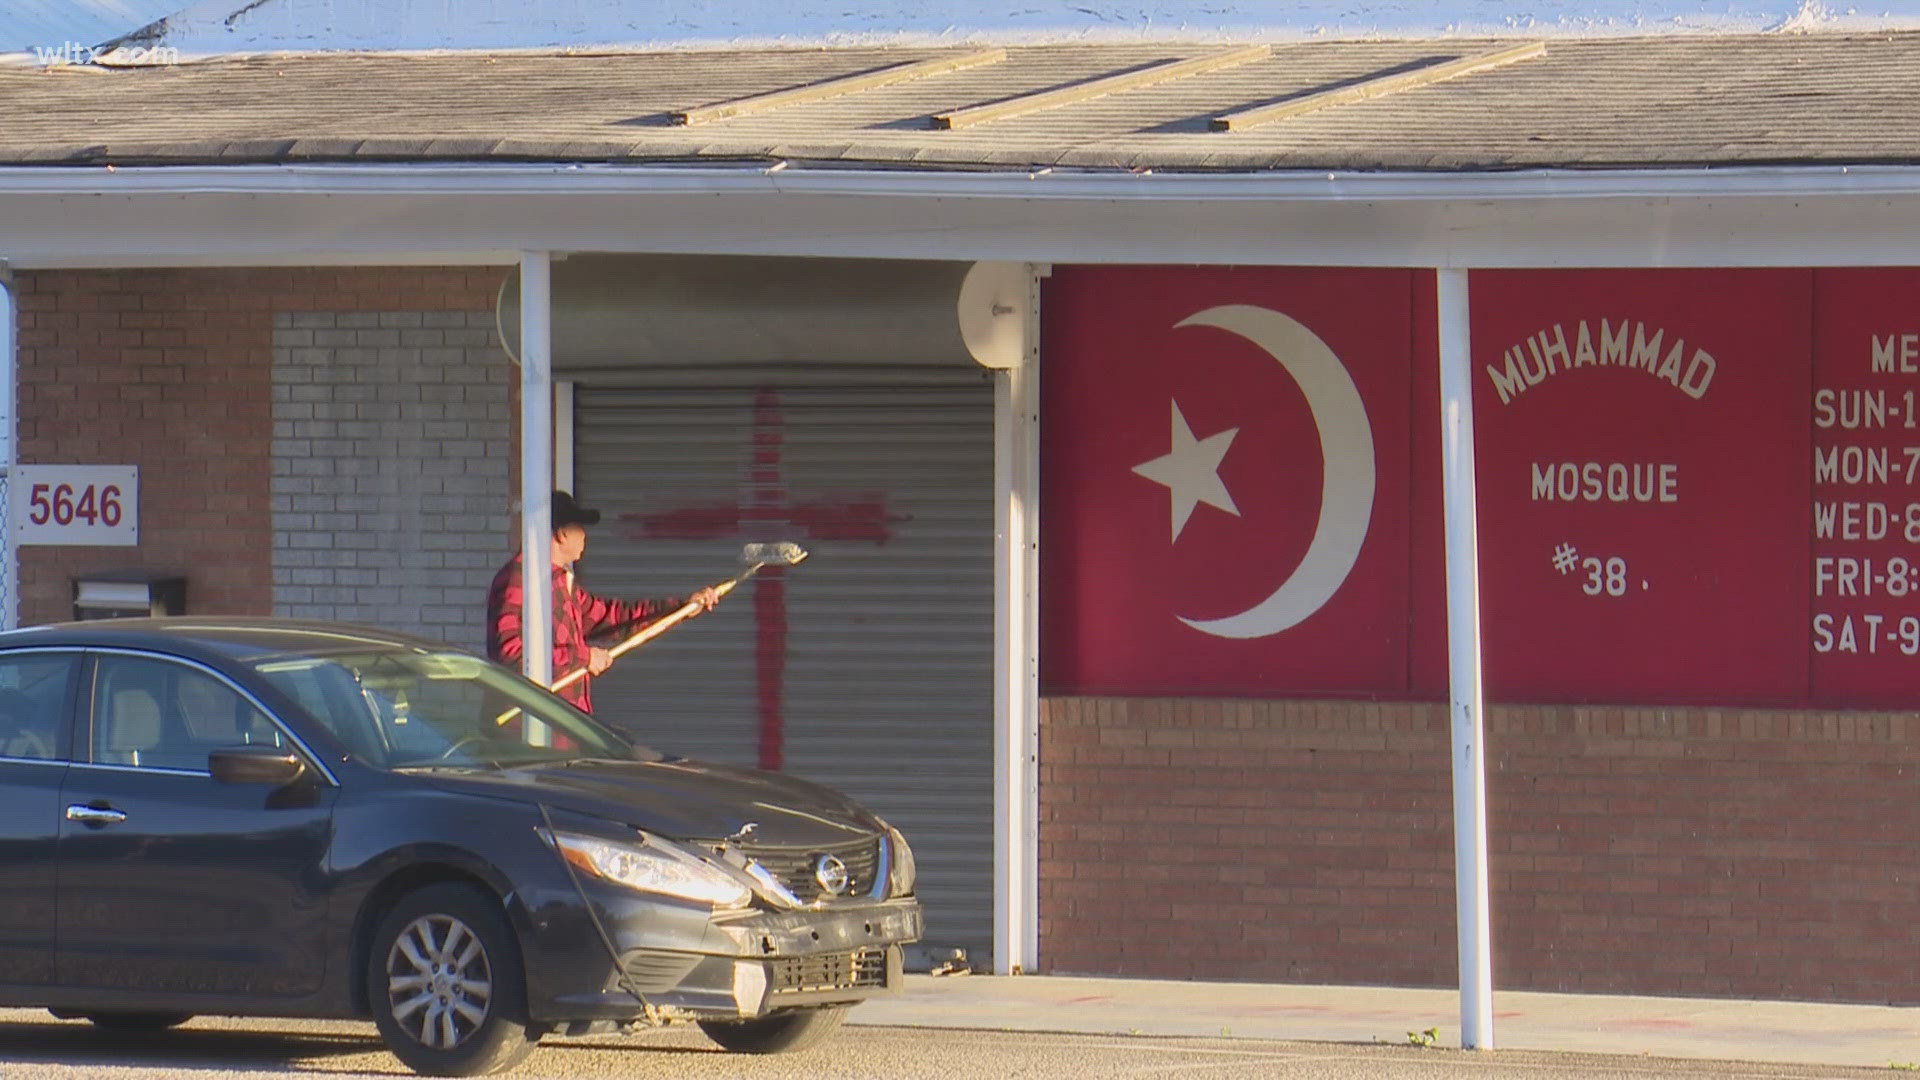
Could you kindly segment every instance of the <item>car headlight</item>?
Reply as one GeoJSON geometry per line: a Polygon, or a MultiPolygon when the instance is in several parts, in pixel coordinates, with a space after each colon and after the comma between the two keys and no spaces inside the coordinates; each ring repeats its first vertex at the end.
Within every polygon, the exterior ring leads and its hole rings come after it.
{"type": "Polygon", "coordinates": [[[896,828],[888,826],[889,866],[889,897],[898,897],[912,895],[916,883],[917,869],[914,855],[903,834],[896,828]]]}
{"type": "Polygon", "coordinates": [[[741,908],[749,903],[753,892],[745,882],[675,846],[640,833],[632,843],[556,831],[546,836],[562,857],[579,872],[635,890],[711,904],[720,908],[741,908]]]}

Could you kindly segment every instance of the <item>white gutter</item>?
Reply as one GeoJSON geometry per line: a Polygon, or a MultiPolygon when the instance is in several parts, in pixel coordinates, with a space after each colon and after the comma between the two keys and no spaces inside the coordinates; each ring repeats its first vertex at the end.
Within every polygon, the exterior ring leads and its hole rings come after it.
{"type": "Polygon", "coordinates": [[[18,270],[179,266],[515,264],[523,250],[1072,263],[1439,267],[1860,266],[1910,264],[1920,243],[1920,169],[1843,167],[1427,174],[1297,173],[1190,174],[972,173],[793,168],[451,163],[125,168],[0,168],[0,255],[18,270]]]}
{"type": "Polygon", "coordinates": [[[1290,171],[1216,173],[1079,171],[1064,169],[974,172],[807,167],[422,162],[417,164],[376,163],[143,166],[0,166],[0,195],[229,194],[537,194],[621,192],[777,193],[951,198],[1378,201],[1638,198],[1920,196],[1920,166],[1830,165],[1597,170],[1532,170],[1434,173],[1290,171]]]}

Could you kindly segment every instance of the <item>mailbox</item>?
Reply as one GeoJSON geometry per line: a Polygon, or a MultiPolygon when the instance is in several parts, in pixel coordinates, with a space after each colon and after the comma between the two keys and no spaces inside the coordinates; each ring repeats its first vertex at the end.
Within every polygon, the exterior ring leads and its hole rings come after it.
{"type": "Polygon", "coordinates": [[[75,620],[174,615],[185,614],[186,579],[182,576],[147,570],[102,571],[73,578],[75,620]]]}

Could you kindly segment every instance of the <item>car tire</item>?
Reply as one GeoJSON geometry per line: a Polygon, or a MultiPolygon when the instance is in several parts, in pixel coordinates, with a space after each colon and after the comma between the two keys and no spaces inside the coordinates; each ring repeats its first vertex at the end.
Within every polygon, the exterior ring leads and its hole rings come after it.
{"type": "Polygon", "coordinates": [[[77,1013],[56,1011],[55,1015],[64,1018],[82,1017],[97,1027],[107,1031],[123,1033],[137,1033],[156,1032],[178,1026],[193,1018],[193,1014],[152,1012],[95,1012],[77,1013]]]}
{"type": "Polygon", "coordinates": [[[472,885],[445,882],[407,893],[381,920],[373,936],[367,961],[367,1000],[381,1036],[392,1053],[417,1073],[439,1076],[486,1076],[512,1068],[529,1054],[539,1038],[527,1022],[523,973],[516,938],[497,900],[472,885]]]}
{"type": "Polygon", "coordinates": [[[733,1021],[699,1021],[699,1025],[706,1035],[728,1051],[757,1054],[770,1054],[800,1051],[818,1044],[841,1026],[850,1007],[842,1005],[780,1012],[756,1019],[733,1021]]]}

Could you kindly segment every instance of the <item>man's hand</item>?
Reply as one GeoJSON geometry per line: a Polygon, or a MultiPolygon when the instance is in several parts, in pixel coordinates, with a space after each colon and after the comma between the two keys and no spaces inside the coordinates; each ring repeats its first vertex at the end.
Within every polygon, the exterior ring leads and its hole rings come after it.
{"type": "Polygon", "coordinates": [[[590,676],[598,676],[611,666],[613,658],[609,650],[597,647],[590,647],[587,669],[590,676]]]}
{"type": "Polygon", "coordinates": [[[688,600],[700,604],[700,609],[692,614],[697,615],[714,609],[719,601],[719,595],[713,587],[706,587],[691,595],[688,600]]]}

